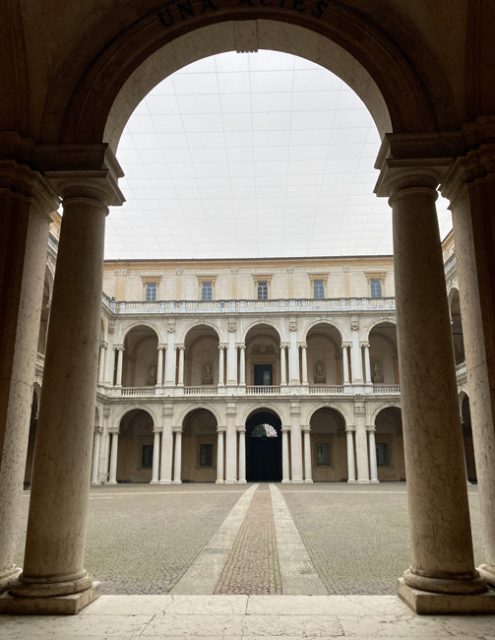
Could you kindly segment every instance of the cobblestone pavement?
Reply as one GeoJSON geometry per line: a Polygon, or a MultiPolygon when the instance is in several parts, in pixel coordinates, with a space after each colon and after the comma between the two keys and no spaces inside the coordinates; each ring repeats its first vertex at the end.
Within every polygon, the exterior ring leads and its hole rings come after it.
{"type": "MultiPolygon", "coordinates": [[[[246,486],[202,484],[173,486],[165,488],[146,485],[123,485],[93,489],[90,497],[86,560],[86,567],[94,577],[101,581],[105,594],[167,594],[204,549],[245,491],[246,486]]],[[[330,594],[395,594],[396,580],[410,563],[405,484],[398,483],[372,486],[333,484],[278,485],[286,504],[318,575],[330,594]]],[[[280,576],[273,525],[273,513],[268,485],[263,485],[255,494],[218,583],[218,591],[224,593],[281,593],[280,576]]],[[[469,487],[476,564],[480,564],[483,558],[480,535],[480,518],[476,487],[469,487]]],[[[18,564],[22,564],[28,500],[25,496],[19,521],[18,564]]]]}
{"type": "Polygon", "coordinates": [[[282,590],[280,571],[278,559],[271,496],[267,485],[260,485],[253,498],[227,560],[215,590],[215,594],[237,594],[258,595],[281,594],[282,590]]]}

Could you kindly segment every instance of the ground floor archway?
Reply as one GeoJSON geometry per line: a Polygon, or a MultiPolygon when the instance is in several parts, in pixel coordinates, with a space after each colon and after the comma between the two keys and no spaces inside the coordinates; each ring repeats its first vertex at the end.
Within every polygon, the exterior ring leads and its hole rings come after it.
{"type": "Polygon", "coordinates": [[[252,413],[246,421],[246,481],[261,482],[280,482],[282,478],[282,444],[281,421],[277,414],[269,410],[260,410],[252,413]]]}
{"type": "Polygon", "coordinates": [[[320,408],[312,415],[310,423],[312,477],[314,482],[345,482],[348,478],[345,421],[342,415],[337,410],[330,408],[320,408]]]}
{"type": "Polygon", "coordinates": [[[204,409],[197,409],[189,413],[183,421],[182,432],[181,482],[215,482],[217,465],[217,420],[211,411],[204,409]]]}
{"type": "Polygon", "coordinates": [[[405,473],[404,447],[402,427],[401,410],[397,407],[388,407],[381,410],[376,417],[375,422],[375,443],[377,467],[377,474],[379,482],[390,481],[402,481],[406,480],[405,473]]]}
{"type": "Polygon", "coordinates": [[[117,482],[149,483],[152,478],[153,446],[153,420],[149,413],[140,409],[135,409],[125,414],[120,423],[116,478],[117,482]]]}

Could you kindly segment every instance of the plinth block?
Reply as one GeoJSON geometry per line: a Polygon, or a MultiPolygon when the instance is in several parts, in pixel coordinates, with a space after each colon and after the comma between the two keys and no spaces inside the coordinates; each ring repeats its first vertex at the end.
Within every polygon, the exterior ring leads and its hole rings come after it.
{"type": "Polygon", "coordinates": [[[398,594],[414,612],[420,615],[433,615],[444,614],[448,615],[483,614],[495,614],[495,591],[488,589],[484,592],[476,594],[456,594],[436,593],[423,591],[409,587],[401,577],[398,581],[399,585],[398,594]]]}
{"type": "Polygon", "coordinates": [[[100,596],[99,587],[100,582],[93,582],[91,587],[80,593],[62,596],[48,597],[22,597],[14,596],[9,593],[5,593],[0,596],[0,614],[27,615],[72,615],[76,614],[100,596]]]}
{"type": "Polygon", "coordinates": [[[477,569],[481,577],[488,582],[490,586],[495,587],[495,567],[491,565],[483,564],[476,568],[477,569]]]}

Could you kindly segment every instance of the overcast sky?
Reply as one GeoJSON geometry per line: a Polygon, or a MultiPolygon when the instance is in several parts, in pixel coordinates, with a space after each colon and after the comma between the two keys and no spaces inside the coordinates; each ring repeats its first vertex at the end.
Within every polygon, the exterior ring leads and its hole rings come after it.
{"type": "MultiPolygon", "coordinates": [[[[164,80],[143,100],[129,120],[116,153],[126,175],[120,184],[127,201],[123,207],[113,209],[107,218],[106,259],[159,258],[262,257],[387,254],[392,252],[390,211],[386,201],[372,194],[378,174],[373,165],[381,142],[372,119],[362,102],[342,81],[322,67],[298,57],[270,51],[243,54],[229,53],[213,56],[190,65],[164,80]]],[[[448,231],[452,222],[444,200],[438,202],[442,238],[448,231]]]]}

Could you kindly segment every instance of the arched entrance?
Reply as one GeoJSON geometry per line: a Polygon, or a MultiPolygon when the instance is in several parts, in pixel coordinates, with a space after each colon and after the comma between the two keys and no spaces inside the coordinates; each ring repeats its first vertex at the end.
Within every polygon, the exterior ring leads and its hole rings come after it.
{"type": "Polygon", "coordinates": [[[345,482],[348,478],[345,420],[341,413],[334,409],[325,407],[317,410],[312,416],[310,422],[311,455],[312,463],[312,477],[314,482],[345,482]]]}
{"type": "Polygon", "coordinates": [[[217,466],[217,421],[212,412],[206,409],[197,409],[189,413],[183,421],[182,432],[181,482],[215,482],[217,466]]]}
{"type": "Polygon", "coordinates": [[[405,475],[404,446],[402,427],[401,410],[397,407],[388,407],[381,410],[376,417],[375,422],[375,443],[377,466],[377,474],[379,482],[388,481],[405,481],[405,475]]]}
{"type": "Polygon", "coordinates": [[[259,482],[280,482],[282,478],[282,439],[280,418],[273,412],[269,410],[260,410],[252,413],[246,421],[246,477],[248,481],[259,482]]]}
{"type": "Polygon", "coordinates": [[[116,481],[120,482],[139,483],[151,483],[152,475],[153,451],[153,420],[149,413],[140,409],[136,409],[125,414],[120,423],[116,481]]]}

